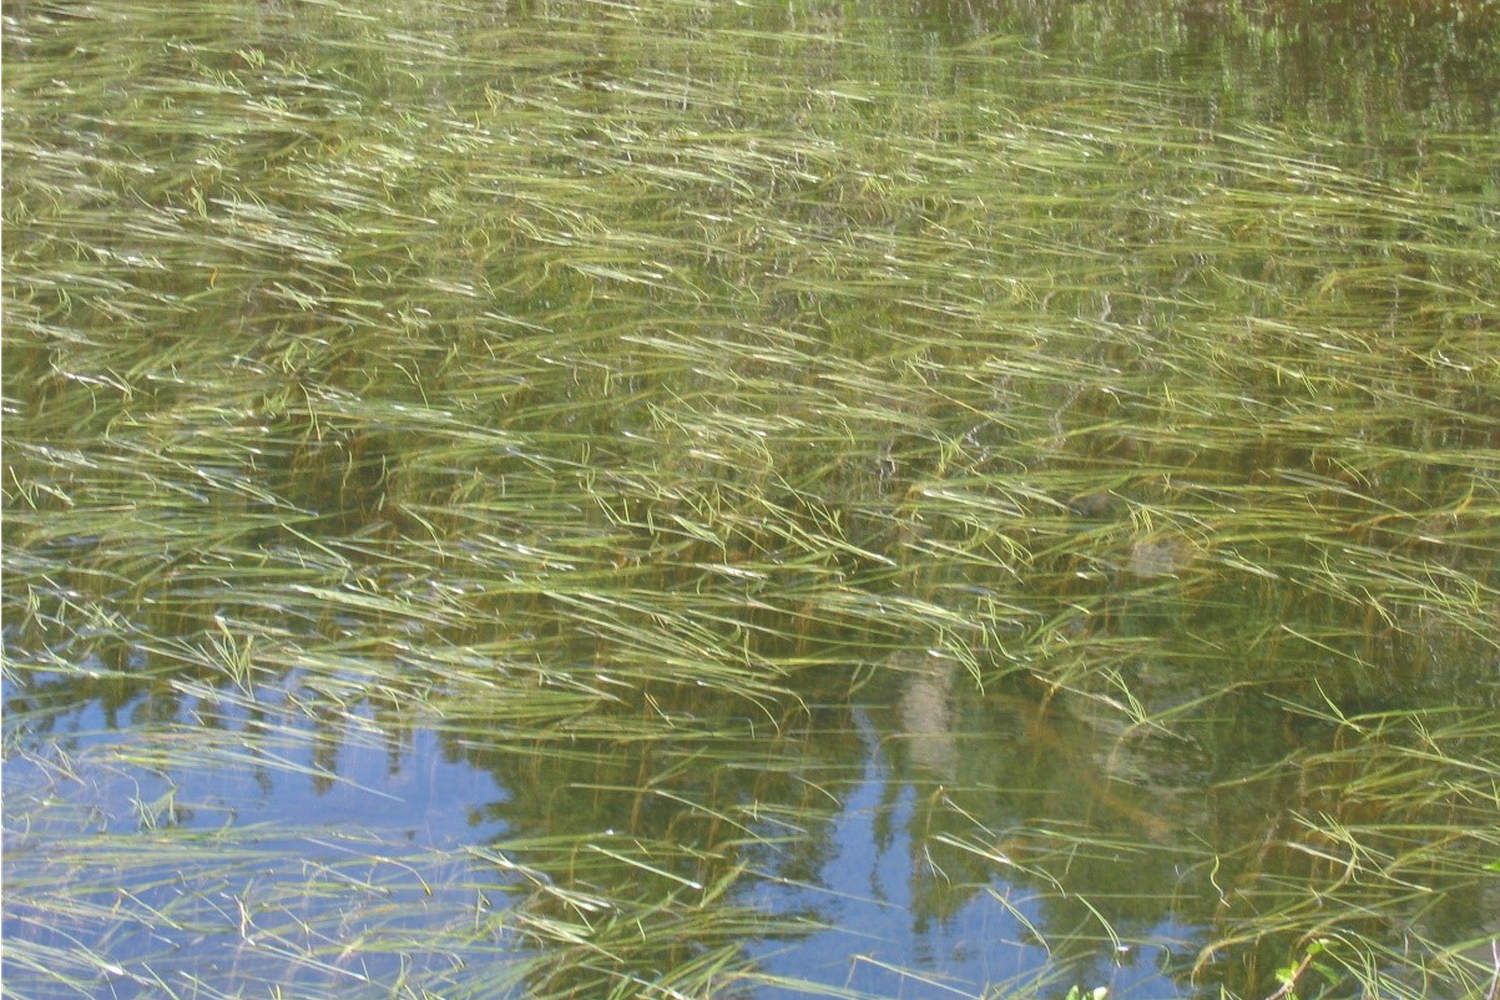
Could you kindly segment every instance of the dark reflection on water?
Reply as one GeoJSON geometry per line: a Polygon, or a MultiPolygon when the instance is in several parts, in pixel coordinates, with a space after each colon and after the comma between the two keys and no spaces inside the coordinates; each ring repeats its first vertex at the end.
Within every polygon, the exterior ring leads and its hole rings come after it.
{"type": "MultiPolygon", "coordinates": [[[[880,996],[927,997],[977,995],[1007,983],[1016,988],[1071,976],[1075,981],[1107,986],[1115,996],[1169,995],[1175,987],[1156,973],[1167,943],[1186,944],[1191,932],[1165,918],[1158,926],[1133,928],[1142,936],[1128,944],[1091,950],[1072,958],[1049,949],[1037,932],[1065,928],[1067,921],[1051,909],[1042,886],[968,870],[933,838],[930,809],[923,810],[917,798],[973,797],[918,773],[907,781],[898,779],[865,708],[853,716],[868,751],[861,780],[850,788],[829,833],[835,851],[819,869],[815,887],[771,885],[755,894],[768,908],[807,907],[819,913],[830,926],[794,946],[771,943],[756,949],[766,969],[789,976],[802,976],[880,996]]],[[[896,734],[914,742],[936,737],[952,743],[951,751],[989,760],[1006,771],[1004,758],[985,754],[999,734],[966,735],[896,734]]],[[[1004,791],[1023,800],[1046,789],[1013,786],[1004,791]]],[[[1018,816],[983,816],[984,820],[1016,827],[1018,816]]],[[[761,992],[767,998],[799,995],[796,991],[771,988],[761,992]]],[[[998,738],[1010,743],[1021,734],[1008,732],[998,738]]],[[[1143,892],[1159,888],[1142,882],[1143,892]]]]}
{"type": "MultiPolygon", "coordinates": [[[[986,699],[955,694],[952,664],[927,667],[917,652],[915,671],[896,699],[814,709],[812,726],[757,764],[763,745],[695,747],[691,737],[624,753],[589,747],[568,755],[518,753],[471,736],[445,738],[424,729],[349,728],[349,721],[302,736],[309,723],[268,690],[258,711],[222,710],[214,720],[222,735],[221,755],[202,751],[183,727],[200,725],[211,688],[198,700],[151,705],[149,695],[124,702],[110,725],[96,700],[68,709],[46,684],[24,697],[8,690],[7,813],[29,815],[38,797],[67,802],[51,813],[54,828],[7,829],[7,877],[23,887],[53,870],[77,879],[67,860],[48,857],[48,842],[85,834],[102,839],[224,833],[226,853],[199,880],[162,878],[194,857],[171,849],[134,871],[101,860],[95,875],[132,904],[171,911],[180,934],[268,884],[282,886],[271,911],[310,926],[393,930],[387,918],[350,911],[347,895],[330,893],[319,873],[378,892],[387,910],[437,893],[400,922],[412,926],[469,902],[470,885],[498,905],[515,897],[516,880],[485,862],[461,880],[437,852],[467,843],[495,844],[509,857],[565,879],[552,854],[508,846],[577,836],[606,845],[672,841],[706,850],[756,828],[740,860],[757,876],[740,901],[766,914],[800,914],[827,928],[746,945],[768,971],[881,996],[937,996],[1035,980],[1051,961],[1125,997],[1170,989],[1156,974],[1164,942],[1188,943],[1192,933],[1165,907],[1156,926],[1132,922],[1112,964],[1075,936],[1091,911],[1068,905],[1035,879],[1015,879],[950,849],[933,826],[950,798],[967,820],[1016,849],[1030,817],[1079,815],[1078,832],[1161,836],[1167,825],[1116,796],[1095,801],[1095,778],[1070,783],[1074,761],[1102,755],[1085,727],[1066,732],[1069,748],[1037,746],[1038,706],[1020,695],[986,699]],[[748,827],[727,830],[682,807],[693,802],[717,812],[750,802],[748,827]],[[1066,936],[1079,953],[1064,966],[1038,934],[1066,936]],[[150,767],[121,764],[109,752],[123,741],[150,767]],[[50,714],[27,716],[26,707],[49,694],[50,714]],[[187,887],[208,901],[187,908],[187,887]],[[1070,802],[1061,812],[1046,805],[1057,796],[1070,802]],[[705,755],[719,765],[692,768],[705,755]],[[787,838],[799,826],[811,836],[787,838]]],[[[234,952],[246,942],[203,932],[186,940],[162,928],[133,930],[110,931],[113,963],[144,962],[163,975],[181,962],[172,954],[184,947],[234,952]]],[[[20,902],[6,916],[6,935],[45,946],[67,943],[20,902]]],[[[1139,861],[1139,841],[1117,858],[1116,876],[1089,880],[1092,893],[1114,882],[1150,894],[1155,887],[1128,872],[1139,861]]],[[[181,967],[197,976],[254,979],[256,965],[191,958],[181,967]]],[[[409,966],[406,958],[376,955],[347,972],[379,980],[409,966]]],[[[336,983],[325,968],[288,966],[287,983],[336,983]]],[[[115,995],[141,995],[146,983],[126,977],[107,980],[115,995]]],[[[706,877],[703,866],[677,866],[683,879],[706,877]]],[[[790,996],[798,992],[763,986],[755,995],[790,996]]],[[[625,869],[611,873],[626,885],[640,873],[625,869]]]]}
{"type": "MultiPolygon", "coordinates": [[[[1356,769],[1321,777],[1308,759],[1333,750],[1352,730],[1312,719],[1262,695],[1223,698],[1215,711],[1172,737],[1124,725],[1117,710],[1013,688],[981,695],[961,666],[930,650],[894,655],[853,705],[813,703],[776,737],[754,736],[755,720],[705,717],[715,703],[690,691],[659,691],[652,709],[695,724],[614,746],[586,740],[529,749],[496,742],[475,731],[444,735],[358,712],[322,726],[268,689],[254,712],[227,706],[216,717],[223,739],[217,756],[181,727],[200,725],[214,690],[151,707],[149,695],[121,703],[113,726],[93,698],[71,706],[54,691],[48,715],[25,714],[37,694],[7,690],[7,816],[30,816],[39,797],[60,801],[47,828],[7,827],[6,878],[22,887],[79,862],[50,856],[47,845],[85,832],[106,842],[197,832],[226,838],[200,881],[172,874],[192,864],[191,836],[153,862],[82,861],[129,904],[173,913],[171,927],[109,932],[112,961],[249,983],[266,974],[261,953],[237,963],[193,957],[193,948],[255,951],[255,940],[211,930],[231,903],[274,885],[273,902],[241,918],[253,928],[289,918],[332,944],[347,934],[421,934],[472,915],[474,903],[504,926],[506,907],[535,911],[539,883],[612,897],[650,894],[640,856],[668,879],[701,887],[739,864],[750,874],[733,893],[756,913],[807,918],[808,930],[741,942],[768,973],[877,996],[942,997],[1001,988],[1065,991],[1069,984],[1106,985],[1119,997],[1180,996],[1225,915],[1226,894],[1257,880],[1313,877],[1283,846],[1264,852],[1300,810],[1360,808],[1335,800],[1356,769]],[[106,751],[124,741],[150,767],[128,765],[106,751]],[[348,885],[368,898],[351,910],[348,885]]],[[[425,956],[408,941],[397,955],[361,955],[357,962],[291,963],[275,976],[307,985],[425,972],[462,981],[463,962],[524,957],[530,950],[500,929],[425,956]]],[[[1461,893],[1417,918],[1464,938],[1486,933],[1485,894],[1461,893]]],[[[44,945],[68,941],[13,899],[6,912],[6,935],[44,945]]],[[[110,979],[115,995],[151,995],[141,979],[110,979]]],[[[806,986],[755,988],[765,998],[805,995],[806,986]]]]}

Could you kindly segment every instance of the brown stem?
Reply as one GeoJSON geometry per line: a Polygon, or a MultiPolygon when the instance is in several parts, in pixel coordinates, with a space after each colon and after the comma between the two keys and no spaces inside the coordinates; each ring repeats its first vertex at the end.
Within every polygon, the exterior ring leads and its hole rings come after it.
{"type": "MultiPolygon", "coordinates": [[[[1299,964],[1281,986],[1271,994],[1267,996],[1264,1000],[1280,1000],[1290,994],[1297,980],[1312,962],[1313,955],[1310,951],[1303,958],[1299,964]]],[[[1493,996],[1488,1000],[1494,1000],[1493,996]]]]}

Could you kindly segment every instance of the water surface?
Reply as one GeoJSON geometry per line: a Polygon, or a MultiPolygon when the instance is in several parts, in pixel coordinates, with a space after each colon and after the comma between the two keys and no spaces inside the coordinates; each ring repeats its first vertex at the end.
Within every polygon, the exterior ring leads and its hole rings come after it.
{"type": "Polygon", "coordinates": [[[5,983],[14,996],[1053,997],[1101,986],[1122,997],[1386,996],[1483,996],[1497,976],[1500,549],[1500,12],[1491,4],[532,4],[192,3],[172,10],[117,0],[5,7],[4,667],[5,983]]]}

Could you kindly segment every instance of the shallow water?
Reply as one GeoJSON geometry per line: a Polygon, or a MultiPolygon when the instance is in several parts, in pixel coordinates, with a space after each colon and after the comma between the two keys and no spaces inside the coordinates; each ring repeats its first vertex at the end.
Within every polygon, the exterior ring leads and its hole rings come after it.
{"type": "Polygon", "coordinates": [[[1500,591],[1500,13],[1493,5],[971,4],[190,4],[172,12],[120,2],[8,4],[5,13],[4,663],[5,983],[14,996],[1056,996],[1104,985],[1117,997],[1268,997],[1292,974],[1299,996],[1466,996],[1489,990],[1499,929],[1500,591]]]}

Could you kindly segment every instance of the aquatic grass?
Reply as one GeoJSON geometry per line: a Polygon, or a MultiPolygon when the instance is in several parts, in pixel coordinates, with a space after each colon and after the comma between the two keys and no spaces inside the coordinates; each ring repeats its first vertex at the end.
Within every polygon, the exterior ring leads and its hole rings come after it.
{"type": "MultiPolygon", "coordinates": [[[[973,995],[1061,995],[1135,949],[1162,948],[1176,990],[1264,997],[1292,978],[1328,989],[1463,995],[1486,986],[1479,907],[1490,895],[1496,586],[1497,170],[1481,29],[1446,34],[1426,7],[1392,44],[1383,12],[1337,51],[1382,120],[1257,83],[1307,64],[1291,50],[1334,42],[1292,6],[1218,11],[1225,45],[1261,67],[1230,86],[1178,59],[1197,29],[1173,5],[970,9],[933,25],[907,9],[851,17],[823,5],[551,4],[535,11],[325,2],[239,11],[205,1],[164,20],[129,3],[18,6],[6,14],[5,661],[7,970],[34,996],[94,991],[314,995],[331,985],[386,995],[862,995],[864,989],[754,966],[747,943],[812,941],[842,916],[830,892],[805,911],[763,904],[772,887],[818,887],[871,769],[885,775],[872,822],[913,858],[913,916],[939,924],[986,904],[1052,948],[1043,972],[951,986],[973,995]],[[405,846],[395,825],[330,855],[327,832],[216,776],[259,774],[270,789],[391,804],[421,796],[402,764],[443,758],[495,779],[468,840],[405,846]],[[1436,51],[1475,80],[1424,105],[1402,90],[1436,51]],[[12,851],[30,829],[49,857],[12,851]],[[162,904],[168,869],[189,886],[162,904]],[[233,966],[205,962],[226,941],[233,966]]],[[[941,993],[944,970],[891,960],[866,943],[858,967],[941,993]]]]}

